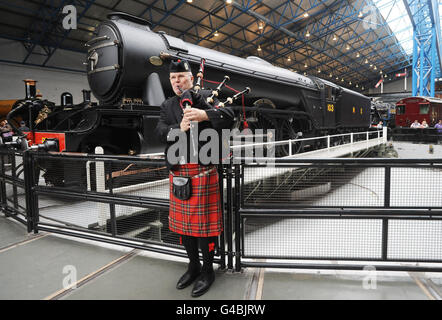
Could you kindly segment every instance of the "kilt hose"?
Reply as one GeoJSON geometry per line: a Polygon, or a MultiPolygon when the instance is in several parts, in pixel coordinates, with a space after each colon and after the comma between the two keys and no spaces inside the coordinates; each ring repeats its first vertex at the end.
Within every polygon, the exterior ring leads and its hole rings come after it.
{"type": "Polygon", "coordinates": [[[169,229],[179,234],[196,237],[212,237],[217,236],[223,231],[222,220],[222,206],[219,187],[219,180],[216,166],[205,166],[197,164],[187,164],[175,166],[169,175],[170,190],[169,229]],[[173,195],[172,188],[172,182],[173,176],[192,177],[192,192],[191,197],[187,200],[180,200],[173,195]]]}

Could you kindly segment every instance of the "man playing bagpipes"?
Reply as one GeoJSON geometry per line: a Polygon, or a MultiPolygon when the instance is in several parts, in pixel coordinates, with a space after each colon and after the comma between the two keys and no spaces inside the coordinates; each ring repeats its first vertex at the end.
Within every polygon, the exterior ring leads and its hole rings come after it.
{"type": "Polygon", "coordinates": [[[220,196],[218,171],[216,165],[221,163],[219,157],[215,163],[202,163],[198,154],[204,144],[198,141],[199,133],[205,129],[210,128],[219,132],[223,129],[229,129],[233,126],[234,115],[233,111],[226,107],[218,107],[216,99],[208,101],[213,101],[213,105],[207,102],[211,91],[199,91],[203,67],[198,74],[198,84],[193,91],[193,83],[194,79],[188,61],[183,60],[171,61],[170,68],[170,80],[175,96],[168,99],[161,105],[160,119],[156,129],[161,141],[166,144],[166,163],[169,170],[170,192],[169,230],[179,234],[189,259],[188,269],[181,277],[176,285],[177,289],[183,289],[195,282],[192,292],[194,298],[207,292],[215,279],[215,274],[213,268],[213,261],[218,237],[223,230],[222,217],[222,200],[220,196]],[[186,150],[177,156],[172,150],[175,143],[184,145],[186,150]],[[199,258],[198,245],[202,253],[203,264],[201,265],[199,258]]]}

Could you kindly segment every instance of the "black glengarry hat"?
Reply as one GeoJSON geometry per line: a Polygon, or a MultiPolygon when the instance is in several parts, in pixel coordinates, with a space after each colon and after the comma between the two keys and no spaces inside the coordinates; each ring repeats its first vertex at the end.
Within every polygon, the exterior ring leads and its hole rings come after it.
{"type": "Polygon", "coordinates": [[[191,72],[191,70],[189,62],[187,60],[177,59],[179,60],[171,61],[169,69],[169,72],[191,72]]]}

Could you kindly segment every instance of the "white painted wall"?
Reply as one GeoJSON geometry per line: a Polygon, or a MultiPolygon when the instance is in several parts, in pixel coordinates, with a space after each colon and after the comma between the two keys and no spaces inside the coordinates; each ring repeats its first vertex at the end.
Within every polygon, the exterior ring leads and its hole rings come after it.
{"type": "MultiPolygon", "coordinates": [[[[0,39],[0,100],[7,99],[17,99],[24,98],[25,94],[23,79],[32,79],[37,81],[37,87],[43,95],[43,99],[47,99],[58,104],[60,103],[60,97],[63,92],[70,92],[74,98],[74,103],[79,103],[83,102],[82,91],[84,89],[90,90],[84,66],[85,54],[63,50],[57,50],[48,62],[46,67],[40,67],[32,65],[26,65],[20,64],[26,56],[27,52],[21,43],[15,41],[0,39]],[[74,71],[60,70],[55,68],[64,68],[71,69],[74,71]]],[[[38,55],[31,55],[27,61],[30,64],[41,64],[45,57],[38,55]]],[[[35,52],[40,52],[41,48],[36,48],[35,52]]],[[[97,101],[93,95],[92,96],[92,101],[97,101]]]]}

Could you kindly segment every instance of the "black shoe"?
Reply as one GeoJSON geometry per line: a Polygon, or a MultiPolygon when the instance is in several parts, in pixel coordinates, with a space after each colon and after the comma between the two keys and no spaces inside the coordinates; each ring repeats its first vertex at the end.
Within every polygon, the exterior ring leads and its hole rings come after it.
{"type": "Polygon", "coordinates": [[[210,286],[211,286],[215,279],[215,273],[212,269],[212,271],[208,273],[206,272],[202,272],[195,283],[194,287],[191,293],[192,297],[198,297],[202,295],[209,290],[210,286]]]}
{"type": "Polygon", "coordinates": [[[176,288],[179,289],[183,289],[187,287],[194,282],[194,281],[201,273],[201,268],[196,268],[198,269],[190,270],[190,269],[185,273],[183,274],[177,283],[176,288]]]}

